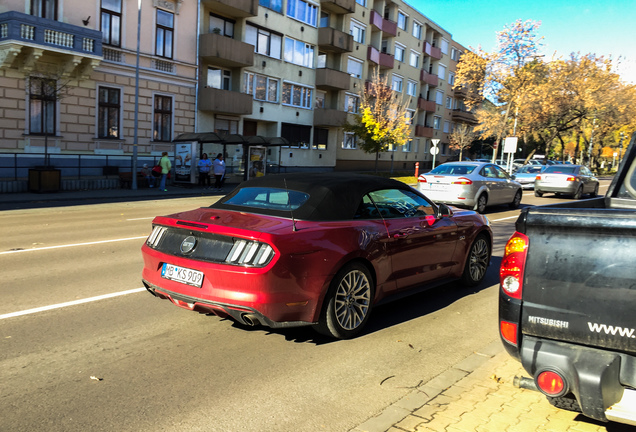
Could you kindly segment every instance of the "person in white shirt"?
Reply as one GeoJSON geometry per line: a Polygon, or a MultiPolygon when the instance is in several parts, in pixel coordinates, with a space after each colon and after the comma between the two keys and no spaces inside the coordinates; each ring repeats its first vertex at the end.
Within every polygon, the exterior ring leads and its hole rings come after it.
{"type": "Polygon", "coordinates": [[[215,187],[214,187],[216,191],[221,191],[225,178],[225,173],[226,169],[223,154],[219,153],[216,158],[213,162],[213,170],[215,178],[215,187]]]}

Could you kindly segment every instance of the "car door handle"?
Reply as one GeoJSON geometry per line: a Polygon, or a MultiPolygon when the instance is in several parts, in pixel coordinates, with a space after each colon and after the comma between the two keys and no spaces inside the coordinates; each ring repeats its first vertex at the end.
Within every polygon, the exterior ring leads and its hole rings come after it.
{"type": "Polygon", "coordinates": [[[396,239],[404,238],[408,237],[409,234],[407,233],[398,233],[394,234],[393,238],[396,239]]]}

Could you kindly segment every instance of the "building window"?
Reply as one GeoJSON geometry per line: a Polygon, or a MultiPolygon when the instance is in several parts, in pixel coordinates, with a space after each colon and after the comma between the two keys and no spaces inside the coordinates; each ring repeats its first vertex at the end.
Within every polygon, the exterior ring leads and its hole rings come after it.
{"type": "Polygon", "coordinates": [[[260,54],[279,59],[281,58],[282,44],[282,36],[279,34],[271,32],[265,29],[253,26],[248,24],[246,27],[246,31],[245,42],[251,44],[255,47],[255,52],[260,54]]]}
{"type": "Polygon", "coordinates": [[[330,17],[329,13],[323,11],[322,10],[320,14],[319,27],[324,28],[329,27],[330,17]]]}
{"type": "Polygon", "coordinates": [[[448,109],[452,109],[452,98],[450,97],[446,97],[446,108],[448,109]]]}
{"type": "Polygon", "coordinates": [[[324,128],[319,128],[315,127],[314,130],[313,144],[312,147],[313,149],[322,150],[326,150],[328,142],[328,129],[324,128]]]}
{"type": "Polygon", "coordinates": [[[416,39],[421,40],[422,35],[422,31],[423,25],[416,21],[413,21],[413,30],[412,34],[416,39]]]}
{"type": "Polygon", "coordinates": [[[406,30],[407,26],[407,22],[408,16],[401,11],[398,11],[398,14],[397,27],[403,30],[406,30]]]}
{"type": "Polygon", "coordinates": [[[172,98],[167,96],[162,96],[156,95],[154,99],[154,120],[153,141],[159,141],[168,142],[172,140],[172,98]]]}
{"type": "Polygon", "coordinates": [[[244,76],[245,78],[245,92],[253,96],[255,100],[258,100],[270,102],[278,102],[278,92],[279,80],[256,74],[247,71],[244,76]]]}
{"type": "Polygon", "coordinates": [[[231,71],[223,69],[212,67],[208,67],[207,82],[207,86],[212,88],[226,90],[231,90],[231,71]]]}
{"type": "Polygon", "coordinates": [[[433,129],[438,130],[440,129],[441,117],[437,116],[434,116],[433,123],[433,129]]]}
{"type": "Polygon", "coordinates": [[[409,139],[402,147],[403,152],[411,152],[412,150],[412,139],[409,139]]]}
{"type": "Polygon", "coordinates": [[[322,91],[317,91],[314,98],[314,108],[317,109],[321,109],[325,108],[325,104],[326,92],[322,91]]]}
{"type": "Polygon", "coordinates": [[[406,123],[410,125],[412,125],[414,122],[415,114],[416,114],[415,110],[409,109],[407,109],[406,112],[407,119],[406,123]]]}
{"type": "Polygon", "coordinates": [[[55,80],[31,77],[30,82],[30,90],[29,97],[30,103],[29,107],[30,129],[30,134],[40,134],[55,135],[56,131],[56,99],[57,83],[55,80]]]}
{"type": "Polygon", "coordinates": [[[441,105],[443,105],[444,101],[444,92],[440,90],[437,90],[436,93],[436,104],[441,105]]]}
{"type": "Polygon", "coordinates": [[[446,71],[446,67],[445,65],[439,64],[438,67],[438,77],[441,79],[445,79],[446,71]]]}
{"type": "Polygon", "coordinates": [[[409,80],[407,84],[407,95],[415,97],[417,94],[417,84],[415,81],[409,80]]]}
{"type": "Polygon", "coordinates": [[[360,99],[358,96],[350,94],[346,94],[345,97],[345,111],[351,113],[359,113],[360,99]]]}
{"type": "Polygon", "coordinates": [[[119,47],[121,44],[121,0],[101,0],[101,20],[102,42],[105,44],[119,47]]]}
{"type": "Polygon", "coordinates": [[[450,131],[450,122],[448,121],[444,121],[443,130],[444,133],[449,133],[450,131]]]}
{"type": "Polygon", "coordinates": [[[392,90],[398,92],[402,92],[403,88],[403,78],[399,76],[394,74],[392,77],[392,90]]]}
{"type": "Polygon", "coordinates": [[[449,48],[449,44],[448,40],[442,38],[441,41],[440,48],[442,53],[447,55],[448,53],[449,48]]]}
{"type": "Polygon", "coordinates": [[[410,53],[410,58],[409,62],[410,66],[417,68],[419,68],[419,62],[420,56],[417,52],[412,50],[410,53]]]}
{"type": "Polygon", "coordinates": [[[365,7],[367,6],[366,2],[367,4],[366,0],[356,0],[356,3],[360,4],[361,6],[365,7]]]}
{"type": "Polygon", "coordinates": [[[302,0],[288,0],[287,7],[287,15],[290,17],[311,25],[315,27],[317,22],[317,15],[318,7],[302,0]]]}
{"type": "Polygon", "coordinates": [[[397,43],[395,45],[395,54],[394,56],[396,61],[404,62],[405,52],[405,48],[404,46],[397,43]]]}
{"type": "Polygon", "coordinates": [[[210,20],[209,29],[210,33],[217,33],[221,35],[233,38],[234,32],[235,21],[212,13],[210,13],[210,20]]]}
{"type": "Polygon", "coordinates": [[[459,61],[459,57],[461,56],[461,51],[458,50],[454,48],[451,48],[451,59],[455,61],[459,61]]]}
{"type": "Polygon", "coordinates": [[[173,58],[173,42],[174,20],[174,14],[158,9],[157,10],[156,44],[156,55],[167,58],[173,58]]]}
{"type": "Polygon", "coordinates": [[[31,0],[31,10],[30,14],[34,16],[45,18],[53,20],[57,20],[57,0],[31,0]]]}
{"type": "Polygon", "coordinates": [[[311,68],[313,68],[314,60],[314,46],[307,43],[286,37],[285,40],[285,47],[284,60],[287,62],[311,68]]]}
{"type": "Polygon", "coordinates": [[[345,132],[344,135],[344,139],[342,144],[342,148],[345,149],[356,149],[357,147],[357,138],[355,134],[349,132],[345,132]]]}
{"type": "Polygon", "coordinates": [[[259,5],[263,6],[279,13],[282,13],[282,0],[259,0],[259,5]]]}
{"type": "Polygon", "coordinates": [[[350,25],[350,34],[352,35],[355,42],[363,44],[365,43],[365,33],[366,27],[362,24],[352,19],[350,25]]]}
{"type": "Polygon", "coordinates": [[[98,94],[98,138],[105,138],[116,139],[120,138],[120,118],[121,106],[120,89],[104,87],[99,87],[98,94]]]}
{"type": "Polygon", "coordinates": [[[302,125],[285,123],[281,123],[281,136],[289,141],[290,147],[292,146],[302,148],[308,148],[309,146],[311,134],[311,126],[302,125]]]}
{"type": "Polygon", "coordinates": [[[297,107],[311,109],[312,90],[311,88],[302,86],[301,85],[284,82],[282,90],[282,104],[289,105],[297,107]]]}
{"type": "Polygon", "coordinates": [[[350,57],[348,57],[347,73],[348,73],[353,77],[357,78],[361,78],[362,76],[363,66],[363,62],[354,58],[350,57]]]}
{"type": "Polygon", "coordinates": [[[448,82],[450,86],[454,85],[455,81],[455,74],[453,72],[449,72],[448,75],[448,82]]]}

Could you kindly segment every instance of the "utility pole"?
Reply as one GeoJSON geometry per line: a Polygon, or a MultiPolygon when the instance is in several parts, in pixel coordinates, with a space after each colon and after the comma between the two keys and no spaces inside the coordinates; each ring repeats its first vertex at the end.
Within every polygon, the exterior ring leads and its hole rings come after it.
{"type": "Polygon", "coordinates": [[[592,129],[591,133],[590,142],[588,150],[588,165],[591,169],[591,158],[593,146],[593,135],[595,126],[596,118],[594,116],[592,129]]]}

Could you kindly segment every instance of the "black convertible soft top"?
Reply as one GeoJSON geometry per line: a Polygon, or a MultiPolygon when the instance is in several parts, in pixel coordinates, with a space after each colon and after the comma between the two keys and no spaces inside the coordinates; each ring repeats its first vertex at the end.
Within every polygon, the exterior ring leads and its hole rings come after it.
{"type": "MultiPolygon", "coordinates": [[[[375,176],[350,173],[291,173],[270,175],[256,178],[243,182],[229,194],[210,207],[215,208],[245,212],[248,208],[224,203],[237,194],[240,189],[250,187],[285,189],[307,193],[309,196],[308,200],[293,212],[294,218],[302,220],[317,221],[326,221],[349,220],[353,218],[364,195],[372,191],[386,189],[397,189],[413,191],[411,187],[399,181],[375,176]]],[[[288,218],[292,215],[289,211],[249,208],[249,212],[288,218]]]]}

